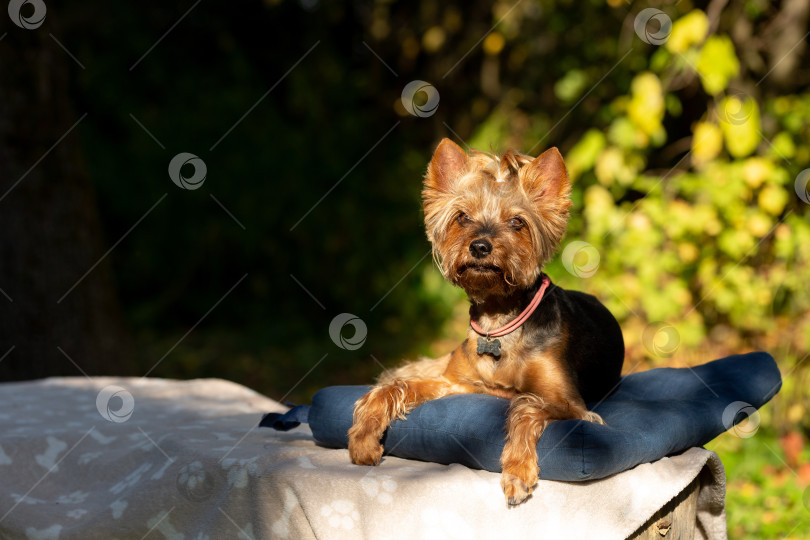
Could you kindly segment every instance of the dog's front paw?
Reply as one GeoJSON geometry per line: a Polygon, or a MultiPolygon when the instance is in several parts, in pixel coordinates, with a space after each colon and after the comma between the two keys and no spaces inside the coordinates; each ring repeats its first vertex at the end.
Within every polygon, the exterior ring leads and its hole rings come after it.
{"type": "Polygon", "coordinates": [[[350,436],[348,445],[351,461],[358,465],[376,465],[380,462],[383,452],[383,447],[379,442],[372,437],[359,438],[350,436]]]}
{"type": "Polygon", "coordinates": [[[501,486],[508,505],[513,506],[519,505],[527,499],[531,493],[533,487],[529,487],[523,480],[516,476],[508,473],[502,473],[501,480],[501,486]]]}
{"type": "Polygon", "coordinates": [[[536,464],[528,463],[528,464],[505,468],[504,469],[501,476],[501,486],[508,505],[513,506],[518,505],[525,501],[532,492],[537,482],[539,470],[536,464]]]}
{"type": "Polygon", "coordinates": [[[582,419],[591,422],[602,425],[606,425],[605,421],[604,421],[600,415],[592,411],[587,411],[582,417],[582,419]]]}

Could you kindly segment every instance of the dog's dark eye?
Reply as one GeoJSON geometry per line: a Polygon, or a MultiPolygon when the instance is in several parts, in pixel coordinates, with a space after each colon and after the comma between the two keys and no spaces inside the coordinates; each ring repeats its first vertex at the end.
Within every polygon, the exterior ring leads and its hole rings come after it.
{"type": "Polygon", "coordinates": [[[513,229],[518,230],[522,229],[525,226],[525,222],[522,218],[518,217],[514,217],[509,220],[509,224],[513,229]]]}
{"type": "Polygon", "coordinates": [[[457,218],[457,220],[458,224],[462,226],[472,223],[473,220],[465,213],[460,213],[457,218]]]}

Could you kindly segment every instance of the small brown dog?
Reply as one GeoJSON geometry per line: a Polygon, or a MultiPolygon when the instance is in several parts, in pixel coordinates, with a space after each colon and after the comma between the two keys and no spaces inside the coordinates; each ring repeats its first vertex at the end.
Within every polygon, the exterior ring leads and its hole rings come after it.
{"type": "Polygon", "coordinates": [[[549,421],[577,418],[603,424],[598,414],[588,411],[584,402],[600,400],[619,382],[624,353],[621,329],[609,311],[594,296],[555,287],[541,271],[558,248],[568,221],[570,185],[562,157],[553,147],[535,159],[509,151],[500,157],[476,151],[468,154],[447,138],[438,146],[428,168],[422,192],[427,233],[442,272],[449,281],[465,290],[471,301],[471,325],[465,341],[451,353],[437,359],[423,359],[396,370],[355,403],[354,423],[348,434],[351,461],[363,465],[377,465],[384,451],[379,441],[392,420],[403,417],[420,403],[452,394],[471,393],[489,394],[511,400],[506,423],[507,436],[501,459],[502,471],[501,484],[509,505],[520,504],[530,495],[537,481],[539,470],[536,444],[549,421]]]}

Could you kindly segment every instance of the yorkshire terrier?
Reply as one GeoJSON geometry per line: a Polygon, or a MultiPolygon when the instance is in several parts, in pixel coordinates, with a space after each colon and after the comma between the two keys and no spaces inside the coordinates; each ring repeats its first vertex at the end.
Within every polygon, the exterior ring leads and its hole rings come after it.
{"type": "Polygon", "coordinates": [[[348,433],[351,462],[361,465],[378,465],[384,451],[380,440],[393,419],[401,419],[421,403],[453,394],[472,393],[489,394],[510,400],[506,423],[506,441],[501,457],[501,485],[509,506],[522,503],[531,493],[540,475],[536,445],[548,423],[556,420],[575,419],[604,423],[599,415],[586,409],[586,402],[599,401],[619,383],[624,355],[622,331],[614,317],[594,296],[553,286],[542,269],[559,247],[570,214],[570,183],[562,157],[555,147],[534,158],[509,151],[501,156],[475,151],[467,153],[446,137],[438,146],[428,166],[422,194],[427,235],[442,273],[451,283],[464,289],[470,300],[470,326],[465,340],[454,351],[437,359],[421,359],[391,372],[355,404],[353,424],[348,433]]]}

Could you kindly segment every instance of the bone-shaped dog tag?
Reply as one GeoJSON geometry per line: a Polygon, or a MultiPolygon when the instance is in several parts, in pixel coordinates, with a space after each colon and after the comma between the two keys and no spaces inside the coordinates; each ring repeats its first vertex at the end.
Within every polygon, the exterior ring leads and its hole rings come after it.
{"type": "Polygon", "coordinates": [[[500,344],[501,346],[500,340],[496,339],[487,338],[479,337],[477,343],[477,353],[480,355],[486,354],[490,354],[496,358],[497,358],[501,355],[500,344]]]}

